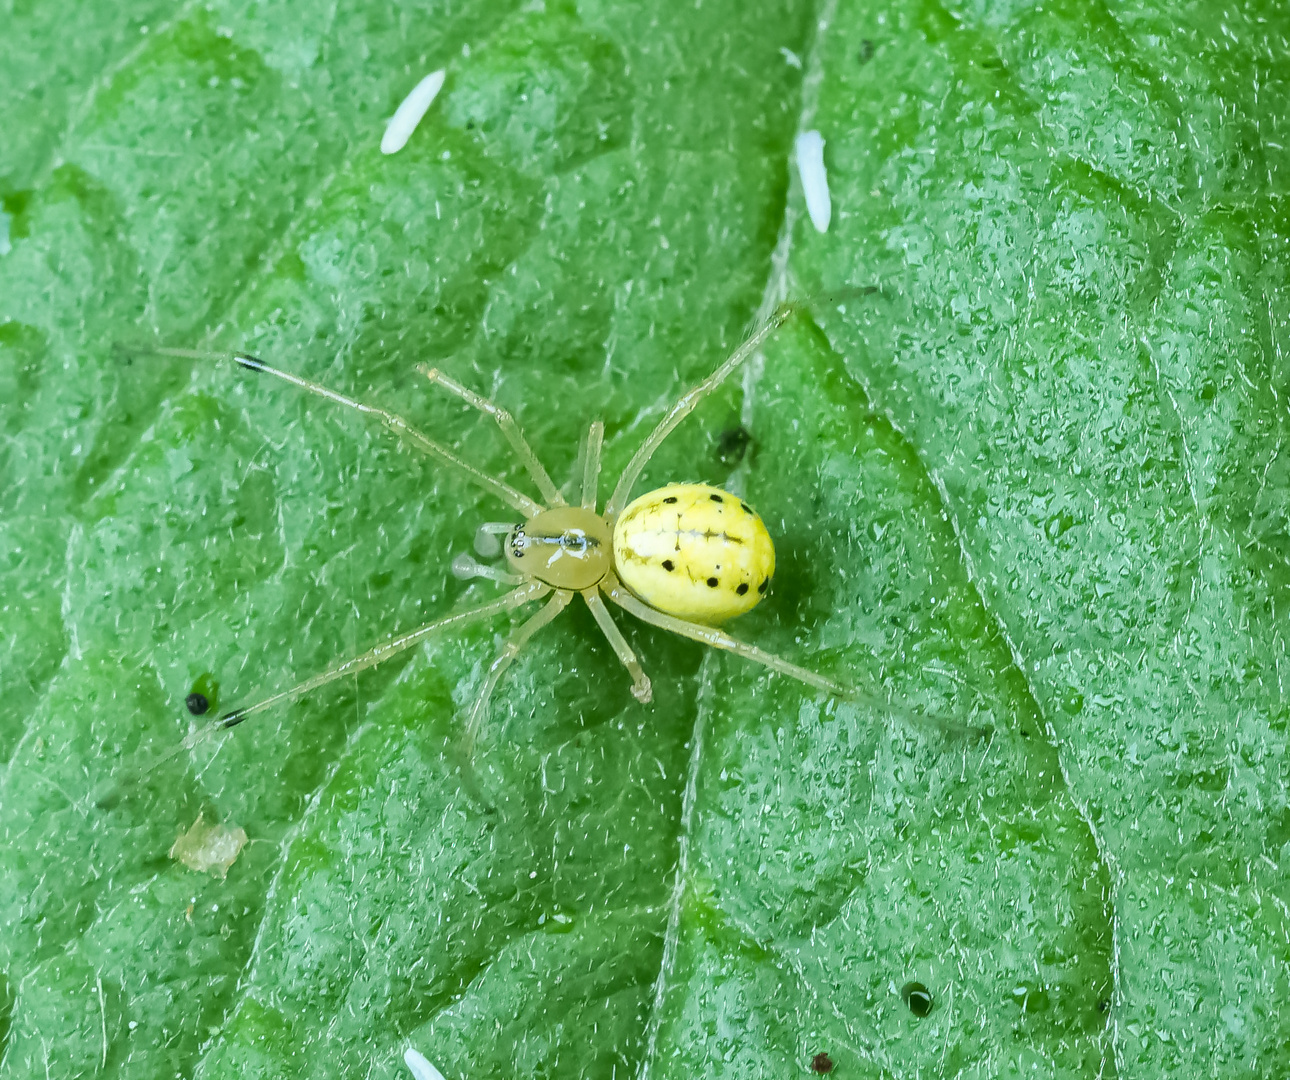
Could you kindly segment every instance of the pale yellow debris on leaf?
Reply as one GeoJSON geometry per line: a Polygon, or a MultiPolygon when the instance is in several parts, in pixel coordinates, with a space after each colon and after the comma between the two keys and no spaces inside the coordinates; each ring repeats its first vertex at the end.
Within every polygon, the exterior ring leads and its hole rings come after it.
{"type": "Polygon", "coordinates": [[[248,839],[246,832],[239,826],[231,828],[215,823],[204,823],[204,814],[200,814],[191,827],[177,838],[169,852],[170,857],[181,862],[190,869],[224,879],[229,868],[237,858],[248,839]]]}

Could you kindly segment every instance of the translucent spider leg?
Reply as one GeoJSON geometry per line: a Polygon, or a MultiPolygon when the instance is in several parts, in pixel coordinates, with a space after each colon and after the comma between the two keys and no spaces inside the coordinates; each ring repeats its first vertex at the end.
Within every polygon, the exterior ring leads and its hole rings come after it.
{"type": "Polygon", "coordinates": [[[855,697],[854,691],[849,688],[756,647],[737,640],[720,629],[686,621],[656,610],[643,603],[619,583],[615,576],[611,574],[606,577],[601,587],[612,600],[625,610],[644,621],[660,628],[732,653],[753,661],[838,697],[855,697]]]}
{"type": "Polygon", "coordinates": [[[565,502],[544,468],[525,439],[521,430],[510,412],[455,381],[440,370],[421,363],[417,369],[432,382],[494,419],[538,488],[549,507],[564,506],[565,502]]]}
{"type": "Polygon", "coordinates": [[[476,483],[527,517],[532,517],[543,509],[541,505],[503,482],[483,472],[413,427],[403,418],[384,409],[358,401],[322,385],[268,365],[256,358],[245,354],[215,354],[191,350],[159,348],[150,350],[158,354],[193,359],[230,359],[246,369],[270,375],[317,396],[375,418],[387,428],[420,450],[462,471],[476,483]]]}
{"type": "Polygon", "coordinates": [[[604,433],[604,423],[598,420],[593,422],[589,430],[585,456],[581,506],[585,509],[594,511],[597,506],[601,451],[604,433]]]}
{"type": "MultiPolygon", "coordinates": [[[[491,665],[482,687],[470,711],[461,745],[463,756],[467,762],[471,759],[476,739],[482,724],[486,707],[499,680],[531,637],[553,620],[571,601],[573,593],[566,590],[555,590],[554,594],[543,608],[514,630],[491,665]]],[[[549,591],[549,586],[541,586],[545,590],[549,591]]]]}
{"type": "Polygon", "coordinates": [[[783,304],[706,379],[677,400],[631,459],[621,476],[605,509],[606,516],[612,519],[628,503],[631,490],[660,444],[696,407],[706,397],[737,369],[758,351],[768,338],[802,305],[792,302],[783,304]]]}
{"type": "Polygon", "coordinates": [[[614,622],[598,591],[599,586],[581,592],[595,619],[622,663],[633,679],[632,695],[642,703],[649,703],[652,699],[652,689],[650,681],[631,649],[614,622]]]}
{"type": "Polygon", "coordinates": [[[385,642],[324,672],[252,705],[223,714],[214,724],[221,728],[230,728],[283,700],[297,698],[337,679],[366,670],[414,646],[432,633],[450,626],[460,626],[511,610],[531,601],[540,599],[550,591],[550,587],[536,580],[485,604],[446,616],[385,642]]]}
{"type": "Polygon", "coordinates": [[[251,705],[225,713],[198,728],[172,749],[152,761],[131,778],[149,775],[171,760],[217,734],[237,726],[250,717],[286,700],[297,698],[333,681],[368,669],[416,645],[431,634],[449,627],[461,626],[515,609],[543,597],[551,591],[549,586],[533,581],[491,602],[448,615],[395,638],[381,643],[364,653],[331,668],[286,690],[274,694],[251,705]]]}

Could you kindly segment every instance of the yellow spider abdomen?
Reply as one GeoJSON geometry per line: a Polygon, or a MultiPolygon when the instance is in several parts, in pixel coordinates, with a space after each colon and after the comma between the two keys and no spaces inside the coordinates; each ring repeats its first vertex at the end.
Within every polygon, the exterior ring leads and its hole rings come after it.
{"type": "Polygon", "coordinates": [[[700,484],[672,484],[641,496],[627,506],[613,527],[613,554],[616,573],[625,586],[653,608],[681,618],[714,625],[749,611],[762,599],[775,570],[774,546],[761,519],[748,505],[726,491],[700,484]]]}

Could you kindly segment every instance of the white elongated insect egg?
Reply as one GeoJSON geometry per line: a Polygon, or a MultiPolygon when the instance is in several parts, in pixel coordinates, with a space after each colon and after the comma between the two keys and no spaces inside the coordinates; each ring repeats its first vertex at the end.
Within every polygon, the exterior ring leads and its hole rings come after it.
{"type": "Polygon", "coordinates": [[[416,1080],[445,1080],[442,1074],[424,1056],[414,1049],[410,1047],[405,1050],[404,1060],[407,1066],[412,1073],[416,1080]]]}
{"type": "Polygon", "coordinates": [[[442,69],[432,73],[421,80],[400,104],[388,124],[380,145],[381,152],[388,155],[395,153],[403,148],[442,88],[446,77],[446,71],[442,69]]]}
{"type": "Polygon", "coordinates": [[[831,219],[831,202],[826,171],[823,158],[824,141],[818,129],[798,134],[795,144],[797,163],[809,216],[814,227],[820,233],[826,233],[831,219]]]}

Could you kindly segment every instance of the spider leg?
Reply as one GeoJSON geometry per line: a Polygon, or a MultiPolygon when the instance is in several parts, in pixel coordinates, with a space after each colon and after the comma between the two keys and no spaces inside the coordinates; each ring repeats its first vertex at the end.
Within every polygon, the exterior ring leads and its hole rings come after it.
{"type": "Polygon", "coordinates": [[[540,630],[552,621],[571,601],[573,593],[566,590],[556,590],[543,608],[514,630],[490,666],[488,673],[469,714],[461,746],[462,755],[467,762],[471,759],[476,739],[481,726],[487,704],[500,678],[529,640],[540,630]]]}
{"type": "Polygon", "coordinates": [[[615,624],[596,587],[583,591],[582,595],[596,620],[618,657],[633,679],[632,695],[640,702],[649,703],[652,699],[651,683],[630,647],[615,624]]]}
{"type": "Polygon", "coordinates": [[[686,621],[659,611],[645,604],[632,594],[611,573],[601,586],[609,597],[622,608],[645,622],[680,635],[735,654],[763,665],[774,671],[787,675],[838,697],[855,697],[853,690],[756,647],[735,639],[720,629],[686,621]]]}
{"type": "Polygon", "coordinates": [[[711,375],[681,397],[668,411],[627,465],[605,509],[605,516],[611,519],[628,504],[631,490],[655,452],[668,435],[691,413],[700,402],[757,352],[769,337],[797,311],[843,300],[868,296],[879,291],[874,287],[848,287],[781,304],[768,317],[711,375]]]}
{"type": "Polygon", "coordinates": [[[789,302],[778,306],[767,320],[746,340],[706,379],[686,393],[672,406],[632,458],[622,474],[606,507],[606,516],[611,518],[623,509],[629,500],[631,490],[655,452],[667,436],[695,409],[698,404],[759,350],[764,343],[802,304],[789,302]]]}
{"type": "Polygon", "coordinates": [[[494,419],[531,477],[549,506],[564,506],[565,502],[544,468],[525,439],[521,430],[510,412],[457,382],[438,369],[422,364],[417,369],[432,382],[494,419]]]}
{"type": "Polygon", "coordinates": [[[546,595],[551,589],[541,582],[532,581],[492,601],[440,618],[400,636],[381,643],[361,655],[345,661],[322,673],[249,706],[224,714],[212,723],[219,728],[229,728],[283,700],[297,698],[337,679],[366,670],[414,646],[432,633],[450,626],[460,626],[508,611],[546,595]]]}
{"type": "Polygon", "coordinates": [[[592,423],[589,431],[585,457],[581,507],[593,511],[595,510],[598,496],[598,481],[600,469],[600,461],[604,430],[604,423],[598,420],[592,423]]]}
{"type": "Polygon", "coordinates": [[[162,355],[194,359],[230,359],[244,368],[273,376],[309,393],[375,418],[384,426],[421,451],[461,470],[476,483],[528,518],[542,511],[542,506],[505,483],[483,472],[413,427],[403,418],[384,409],[358,401],[322,385],[270,366],[255,357],[243,354],[222,354],[180,349],[156,348],[149,351],[162,355]]]}
{"type": "Polygon", "coordinates": [[[366,670],[414,646],[433,633],[448,627],[463,625],[514,609],[544,596],[551,590],[544,583],[533,581],[491,602],[451,614],[397,637],[381,643],[364,653],[343,662],[286,690],[274,694],[251,705],[222,714],[194,731],[179,744],[138,771],[116,781],[114,786],[119,789],[126,781],[149,775],[171,760],[217,734],[237,726],[247,719],[285,700],[297,698],[337,679],[366,670]]]}

